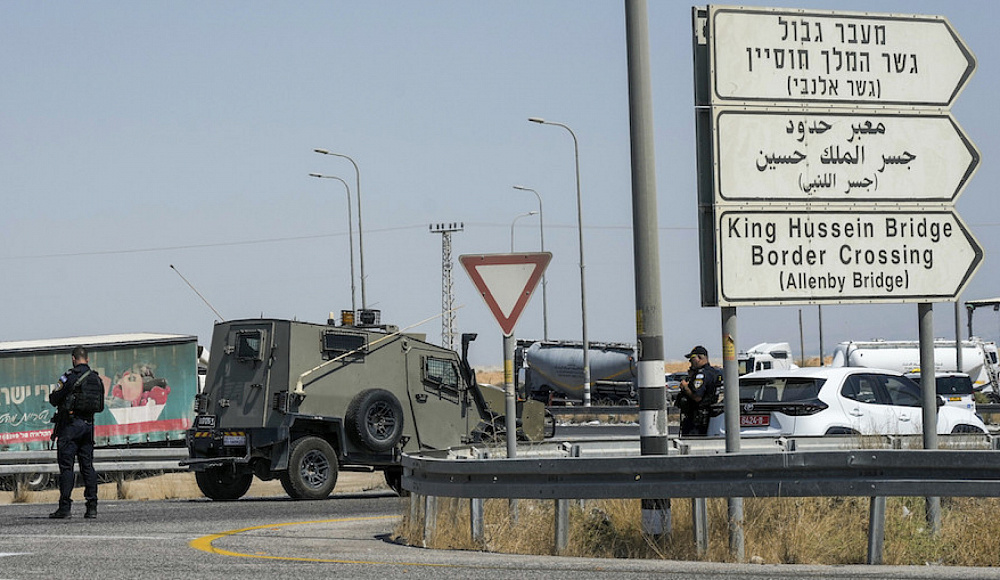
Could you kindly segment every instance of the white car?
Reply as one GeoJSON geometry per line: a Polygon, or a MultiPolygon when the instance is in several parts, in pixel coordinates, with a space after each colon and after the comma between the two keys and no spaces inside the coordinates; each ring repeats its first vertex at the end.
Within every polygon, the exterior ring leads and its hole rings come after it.
{"type": "MultiPolygon", "coordinates": [[[[740,377],[741,436],[815,436],[839,434],[878,435],[891,434],[922,434],[922,399],[919,385],[901,374],[892,371],[854,367],[810,367],[801,369],[760,371],[740,377]]],[[[951,406],[937,406],[937,432],[941,434],[962,433],[987,433],[984,422],[972,411],[951,406]]],[[[711,419],[708,435],[724,435],[725,413],[711,419]]]]}
{"type": "MultiPolygon", "coordinates": [[[[976,407],[974,397],[974,387],[970,376],[966,373],[950,372],[935,372],[936,394],[943,400],[945,405],[968,409],[976,413],[976,407]]],[[[920,384],[920,372],[911,372],[904,375],[920,384]]]]}

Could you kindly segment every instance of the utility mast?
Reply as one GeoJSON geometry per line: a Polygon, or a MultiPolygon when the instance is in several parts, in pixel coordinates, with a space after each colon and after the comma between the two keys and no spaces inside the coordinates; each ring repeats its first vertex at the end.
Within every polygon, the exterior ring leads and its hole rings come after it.
{"type": "Polygon", "coordinates": [[[454,308],[454,298],[452,272],[452,256],[451,233],[463,231],[464,223],[453,223],[446,223],[430,224],[430,233],[441,234],[442,238],[442,320],[441,345],[451,350],[456,350],[457,323],[454,308]]]}

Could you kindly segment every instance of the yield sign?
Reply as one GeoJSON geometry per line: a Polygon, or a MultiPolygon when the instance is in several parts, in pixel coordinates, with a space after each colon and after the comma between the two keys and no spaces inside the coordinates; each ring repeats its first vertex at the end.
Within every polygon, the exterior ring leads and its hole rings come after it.
{"type": "Polygon", "coordinates": [[[505,336],[510,336],[532,293],[550,261],[552,256],[550,252],[539,253],[461,255],[459,259],[500,326],[505,336]]]}

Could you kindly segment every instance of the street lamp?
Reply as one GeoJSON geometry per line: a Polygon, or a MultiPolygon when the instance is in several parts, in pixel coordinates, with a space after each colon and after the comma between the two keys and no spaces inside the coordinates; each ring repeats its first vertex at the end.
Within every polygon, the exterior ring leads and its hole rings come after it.
{"type": "Polygon", "coordinates": [[[579,244],[581,313],[583,354],[584,406],[591,406],[591,376],[589,362],[589,344],[587,331],[586,312],[585,271],[582,216],[582,204],[580,184],[579,158],[578,143],[575,133],[566,125],[536,117],[530,117],[529,122],[560,127],[568,131],[573,140],[575,161],[578,219],[579,244]]]}
{"type": "Polygon", "coordinates": [[[317,149],[313,151],[321,154],[345,158],[351,162],[354,167],[356,174],[356,183],[357,209],[359,229],[359,250],[360,264],[361,286],[362,309],[367,310],[366,291],[366,280],[364,263],[363,240],[363,232],[361,202],[360,183],[360,172],[357,164],[352,158],[346,155],[332,152],[325,149],[317,149]]]}
{"type": "Polygon", "coordinates": [[[510,242],[511,240],[510,252],[514,254],[514,230],[515,224],[518,219],[538,214],[538,212],[534,211],[529,211],[529,212],[521,214],[517,216],[512,220],[511,225],[510,242]]]}
{"type": "Polygon", "coordinates": [[[315,178],[328,179],[335,179],[343,183],[346,189],[347,207],[347,220],[349,231],[350,265],[352,303],[352,310],[356,315],[355,282],[354,257],[353,242],[352,214],[351,201],[349,186],[341,177],[313,173],[308,175],[315,178]]]}
{"type": "MultiPolygon", "coordinates": [[[[540,247],[541,252],[545,252],[544,235],[544,219],[542,201],[541,197],[536,190],[526,187],[514,184],[513,189],[532,192],[536,197],[538,201],[540,224],[540,247]]],[[[541,279],[542,287],[543,313],[543,337],[546,342],[548,339],[547,306],[547,281],[544,271],[541,279]]]]}

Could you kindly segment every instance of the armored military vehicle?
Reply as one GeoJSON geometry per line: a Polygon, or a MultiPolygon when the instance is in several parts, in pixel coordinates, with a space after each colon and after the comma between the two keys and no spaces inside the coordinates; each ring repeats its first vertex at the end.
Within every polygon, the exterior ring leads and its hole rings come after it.
{"type": "MultiPolygon", "coordinates": [[[[354,324],[352,316],[323,324],[275,319],[246,319],[218,323],[214,330],[205,390],[196,397],[196,419],[186,438],[190,458],[182,462],[194,470],[200,490],[212,500],[234,500],[246,494],[254,476],[262,480],[278,479],[289,496],[296,499],[326,498],[334,489],[339,471],[383,471],[388,485],[401,493],[401,453],[505,438],[502,389],[478,384],[466,357],[474,334],[462,335],[462,355],[425,341],[422,335],[400,332],[395,326],[378,324],[378,311],[360,311],[362,323],[354,324]]],[[[541,439],[545,433],[545,407],[534,400],[518,403],[518,438],[541,439]]]]}

